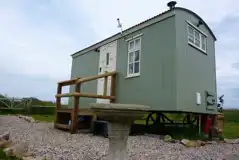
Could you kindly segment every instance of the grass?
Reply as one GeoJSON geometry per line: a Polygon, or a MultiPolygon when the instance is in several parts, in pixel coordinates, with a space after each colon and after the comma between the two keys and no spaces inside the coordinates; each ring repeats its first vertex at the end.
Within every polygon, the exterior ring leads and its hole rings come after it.
{"type": "MultiPolygon", "coordinates": [[[[223,111],[224,117],[224,132],[223,137],[228,138],[239,138],[239,110],[229,110],[229,109],[223,111]]],[[[171,130],[171,133],[178,133],[173,135],[173,137],[177,139],[183,138],[196,139],[203,139],[206,137],[202,136],[195,136],[195,133],[193,137],[193,135],[190,130],[188,131],[184,131],[180,132],[179,129],[178,129],[171,130]]],[[[183,115],[177,114],[178,115],[173,115],[167,114],[168,117],[170,117],[170,119],[182,120],[183,115]]],[[[144,120],[138,120],[134,122],[137,124],[144,124],[146,123],[145,118],[146,120],[146,116],[142,119],[144,120]]],[[[150,124],[152,123],[151,121],[150,124]]]]}
{"type": "Polygon", "coordinates": [[[28,116],[32,116],[35,120],[38,120],[44,122],[53,122],[54,120],[54,116],[56,115],[52,114],[29,114],[25,113],[22,111],[19,112],[19,110],[13,109],[6,109],[4,110],[0,110],[0,115],[10,115],[8,114],[13,115],[20,114],[28,116]]]}
{"type": "Polygon", "coordinates": [[[227,138],[239,138],[239,110],[224,110],[224,137],[227,138]]]}
{"type": "Polygon", "coordinates": [[[53,122],[55,117],[54,116],[56,115],[41,115],[33,114],[35,115],[30,115],[36,120],[38,120],[44,122],[53,122]]]}
{"type": "MultiPolygon", "coordinates": [[[[222,135],[226,138],[239,138],[239,110],[225,110],[223,111],[224,115],[224,135],[222,135]]],[[[50,114],[52,115],[46,114],[48,115],[37,114],[33,114],[28,116],[32,116],[33,118],[42,122],[52,122],[54,121],[54,117],[55,115],[50,114]]],[[[179,129],[175,129],[175,130],[176,131],[172,130],[173,134],[175,131],[177,134],[173,136],[178,138],[189,137],[193,139],[194,137],[190,135],[191,130],[182,132],[181,131],[179,135],[179,129]]],[[[171,118],[179,120],[182,120],[183,115],[177,114],[179,115],[166,115],[169,116],[171,118]]],[[[145,124],[147,115],[143,118],[144,120],[139,120],[135,121],[136,124],[145,124]]],[[[0,113],[0,114],[4,114],[2,113],[0,113]]],[[[11,113],[14,114],[16,113],[11,113]]],[[[151,121],[150,123],[152,123],[151,121]]]]}
{"type": "Polygon", "coordinates": [[[239,123],[237,122],[226,122],[224,126],[224,137],[227,138],[239,138],[239,123]]]}
{"type": "Polygon", "coordinates": [[[0,149],[0,160],[19,160],[21,159],[11,156],[6,156],[6,155],[3,150],[4,149],[0,149]]]}

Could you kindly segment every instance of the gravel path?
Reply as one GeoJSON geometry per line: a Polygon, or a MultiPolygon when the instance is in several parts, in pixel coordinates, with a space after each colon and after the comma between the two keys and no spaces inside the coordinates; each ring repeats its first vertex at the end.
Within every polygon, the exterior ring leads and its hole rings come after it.
{"type": "MultiPolygon", "coordinates": [[[[0,133],[2,133],[10,131],[10,139],[12,139],[14,143],[23,142],[27,142],[29,145],[29,151],[35,153],[40,156],[46,157],[47,159],[60,160],[100,160],[102,156],[104,156],[107,151],[108,147],[108,139],[101,137],[93,136],[90,134],[72,134],[58,130],[53,128],[53,124],[41,123],[29,123],[24,120],[19,118],[15,116],[0,116],[0,133]]],[[[182,145],[178,143],[166,143],[162,140],[156,137],[138,136],[130,136],[128,141],[129,153],[131,160],[158,160],[162,159],[179,160],[185,160],[189,159],[198,160],[221,160],[225,158],[226,160],[230,160],[229,156],[233,157],[233,153],[239,154],[239,144],[215,144],[207,145],[203,147],[191,148],[187,148],[182,145]]]]}

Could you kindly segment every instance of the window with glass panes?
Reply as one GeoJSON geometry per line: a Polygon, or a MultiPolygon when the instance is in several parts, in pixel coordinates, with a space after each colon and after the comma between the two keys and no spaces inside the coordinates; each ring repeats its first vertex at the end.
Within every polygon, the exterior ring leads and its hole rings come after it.
{"type": "Polygon", "coordinates": [[[140,73],[140,60],[141,44],[141,38],[137,38],[128,42],[128,58],[127,75],[129,77],[134,76],[138,76],[140,73]]]}
{"type": "Polygon", "coordinates": [[[188,43],[189,43],[195,47],[196,47],[201,50],[205,52],[206,52],[206,36],[199,31],[197,31],[199,30],[195,28],[189,24],[188,25],[188,43]]]}

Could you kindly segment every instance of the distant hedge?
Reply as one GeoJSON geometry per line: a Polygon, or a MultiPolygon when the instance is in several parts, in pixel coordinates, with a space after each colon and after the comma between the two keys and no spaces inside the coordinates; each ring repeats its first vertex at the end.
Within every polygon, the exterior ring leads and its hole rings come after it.
{"type": "Polygon", "coordinates": [[[9,109],[10,108],[2,109],[1,108],[0,113],[3,114],[32,114],[47,115],[45,114],[51,115],[55,114],[55,106],[33,106],[31,107],[27,110],[19,108],[9,109]]]}
{"type": "Polygon", "coordinates": [[[239,117],[238,119],[239,115],[239,110],[235,109],[224,109],[223,113],[225,118],[224,117],[225,121],[230,122],[239,122],[239,117]]]}
{"type": "Polygon", "coordinates": [[[27,112],[25,110],[21,109],[10,109],[6,108],[8,109],[1,109],[0,112],[1,115],[14,114],[24,114],[27,112]]]}
{"type": "Polygon", "coordinates": [[[55,114],[55,106],[32,106],[28,112],[31,114],[55,114]]]}

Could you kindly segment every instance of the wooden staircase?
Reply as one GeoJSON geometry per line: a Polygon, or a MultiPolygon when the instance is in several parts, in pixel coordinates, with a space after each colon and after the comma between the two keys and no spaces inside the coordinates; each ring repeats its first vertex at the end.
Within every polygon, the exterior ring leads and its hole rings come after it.
{"type": "Polygon", "coordinates": [[[93,98],[109,99],[111,103],[115,103],[115,90],[116,86],[115,85],[117,72],[113,71],[115,72],[106,72],[106,73],[94,76],[86,77],[82,78],[82,77],[64,81],[58,83],[57,93],[55,97],[56,97],[56,107],[55,116],[54,127],[59,129],[63,129],[70,130],[71,133],[76,133],[76,131],[80,128],[79,132],[80,131],[84,131],[88,132],[90,131],[92,122],[96,117],[91,111],[89,108],[79,108],[79,103],[80,97],[93,98]],[[104,88],[103,95],[100,95],[92,93],[87,93],[81,92],[81,85],[84,83],[91,81],[101,79],[99,78],[104,78],[104,88]],[[74,99],[73,106],[75,106],[71,109],[67,108],[62,108],[61,105],[61,98],[63,97],[73,97],[74,99]],[[74,85],[76,90],[72,93],[68,93],[62,94],[62,87],[65,86],[71,86],[69,85],[74,85]],[[108,97],[107,92],[107,85],[108,77],[111,77],[110,95],[108,97]],[[80,122],[77,120],[82,117],[83,117],[87,119],[86,121],[80,122]],[[69,121],[70,119],[71,123],[69,125],[69,121]]]}

